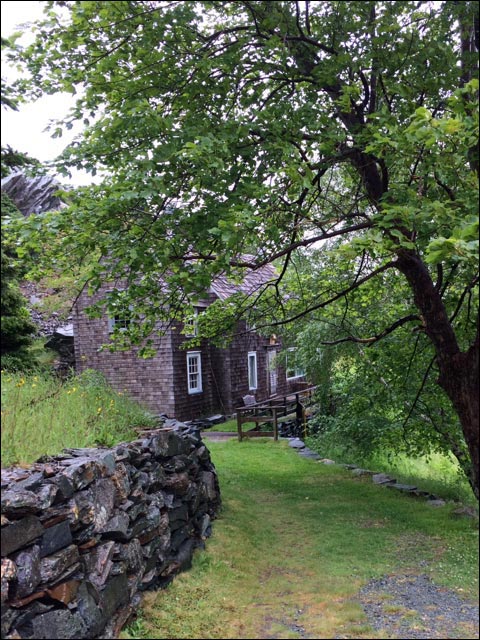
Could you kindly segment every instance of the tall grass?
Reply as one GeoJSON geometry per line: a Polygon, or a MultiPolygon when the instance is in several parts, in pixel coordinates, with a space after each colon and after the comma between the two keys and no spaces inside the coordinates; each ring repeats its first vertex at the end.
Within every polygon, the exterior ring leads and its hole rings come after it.
{"type": "Polygon", "coordinates": [[[53,455],[68,447],[87,447],[99,445],[111,446],[117,442],[136,438],[135,427],[153,427],[157,422],[156,418],[126,396],[111,389],[102,376],[95,371],[90,370],[63,382],[50,374],[26,374],[2,372],[1,401],[2,432],[1,437],[1,458],[2,466],[32,462],[42,455],[53,455]]]}

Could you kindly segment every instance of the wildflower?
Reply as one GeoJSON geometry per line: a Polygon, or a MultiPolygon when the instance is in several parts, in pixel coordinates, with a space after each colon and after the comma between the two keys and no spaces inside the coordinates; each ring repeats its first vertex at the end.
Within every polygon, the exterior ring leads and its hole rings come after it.
{"type": "Polygon", "coordinates": [[[30,386],[33,388],[37,387],[37,384],[34,383],[30,386]]]}
{"type": "Polygon", "coordinates": [[[34,376],[33,379],[34,381],[38,381],[38,376],[34,376]]]}
{"type": "Polygon", "coordinates": [[[100,414],[102,410],[102,409],[100,406],[97,410],[97,413],[100,414]]]}

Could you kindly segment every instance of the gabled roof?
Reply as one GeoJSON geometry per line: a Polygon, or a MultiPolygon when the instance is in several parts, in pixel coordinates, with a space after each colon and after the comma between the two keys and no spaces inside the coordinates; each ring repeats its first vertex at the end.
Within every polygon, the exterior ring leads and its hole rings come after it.
{"type": "Polygon", "coordinates": [[[265,287],[270,282],[275,281],[278,276],[275,268],[270,263],[255,270],[249,271],[242,279],[240,283],[233,282],[225,275],[220,275],[215,278],[211,285],[211,290],[219,299],[224,300],[237,293],[242,293],[246,295],[251,295],[265,287]]]}

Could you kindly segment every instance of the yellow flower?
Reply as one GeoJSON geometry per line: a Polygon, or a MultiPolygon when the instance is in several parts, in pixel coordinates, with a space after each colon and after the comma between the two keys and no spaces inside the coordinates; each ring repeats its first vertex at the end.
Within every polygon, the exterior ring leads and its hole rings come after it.
{"type": "Polygon", "coordinates": [[[31,386],[33,387],[31,388],[35,388],[37,386],[34,382],[31,386]]]}
{"type": "Polygon", "coordinates": [[[38,376],[34,376],[33,379],[34,381],[38,381],[38,376]]]}
{"type": "Polygon", "coordinates": [[[97,413],[101,413],[102,409],[100,406],[97,410],[97,413]]]}

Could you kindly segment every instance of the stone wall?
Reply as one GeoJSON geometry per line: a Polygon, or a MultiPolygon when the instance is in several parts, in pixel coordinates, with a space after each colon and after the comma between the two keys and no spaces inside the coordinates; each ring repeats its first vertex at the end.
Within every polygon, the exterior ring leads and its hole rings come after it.
{"type": "Polygon", "coordinates": [[[86,449],[66,450],[61,455],[41,459],[27,469],[14,467],[2,470],[1,525],[1,564],[2,638],[111,638],[116,636],[140,601],[142,590],[166,586],[178,572],[190,567],[194,549],[203,546],[211,531],[211,522],[220,507],[220,495],[216,472],[198,431],[168,420],[162,429],[146,432],[141,439],[109,449],[86,449]]]}

